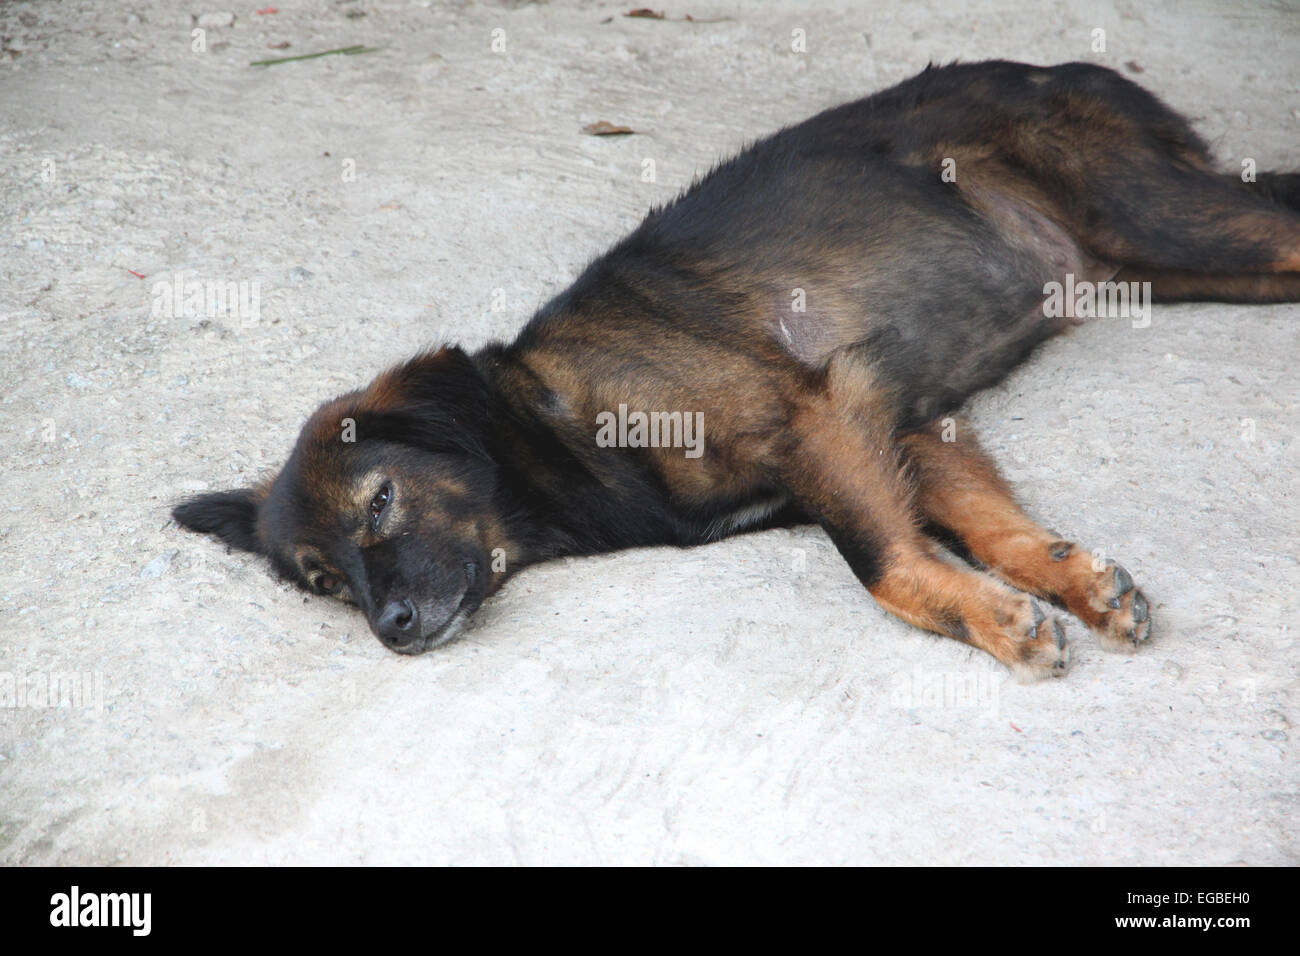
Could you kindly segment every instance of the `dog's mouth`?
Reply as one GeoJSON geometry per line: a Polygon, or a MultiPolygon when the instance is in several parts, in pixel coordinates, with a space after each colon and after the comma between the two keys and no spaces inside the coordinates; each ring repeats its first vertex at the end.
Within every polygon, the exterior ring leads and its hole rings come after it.
{"type": "Polygon", "coordinates": [[[481,576],[478,563],[473,560],[464,563],[465,587],[449,617],[444,614],[451,601],[436,601],[419,607],[422,630],[420,634],[401,644],[380,640],[390,649],[398,653],[409,655],[418,655],[449,643],[456,637],[483,599],[483,589],[479,584],[481,576]],[[424,632],[424,622],[437,620],[442,616],[442,623],[424,632]]]}

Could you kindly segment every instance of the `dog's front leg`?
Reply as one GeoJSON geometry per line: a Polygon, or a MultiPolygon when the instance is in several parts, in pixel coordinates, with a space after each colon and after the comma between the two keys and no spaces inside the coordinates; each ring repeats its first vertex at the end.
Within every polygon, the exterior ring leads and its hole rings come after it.
{"type": "Polygon", "coordinates": [[[900,439],[915,482],[915,504],[925,518],[954,534],[973,557],[1011,585],[1064,607],[1089,626],[1106,649],[1131,653],[1147,640],[1152,626],[1149,604],[1127,571],[1112,561],[1103,562],[1088,551],[1035,524],[1019,507],[992,460],[982,451],[967,423],[955,421],[948,441],[937,426],[926,427],[900,439]]]}
{"type": "Polygon", "coordinates": [[[918,526],[893,427],[896,416],[888,389],[879,386],[870,372],[851,360],[837,357],[829,367],[822,388],[805,399],[791,421],[790,442],[782,457],[782,479],[797,502],[824,528],[861,581],[884,609],[915,625],[968,643],[993,655],[1025,680],[1065,673],[1068,657],[1063,628],[1031,599],[988,576],[944,562],[918,526]]]}

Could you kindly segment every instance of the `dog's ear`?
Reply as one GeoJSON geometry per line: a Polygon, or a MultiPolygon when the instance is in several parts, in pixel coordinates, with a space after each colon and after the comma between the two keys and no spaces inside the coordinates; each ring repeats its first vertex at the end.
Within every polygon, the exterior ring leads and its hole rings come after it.
{"type": "Polygon", "coordinates": [[[259,506],[263,496],[257,489],[240,489],[201,495],[178,504],[171,513],[180,525],[192,531],[213,535],[234,548],[255,553],[264,553],[256,534],[256,521],[259,506]]]}
{"type": "Polygon", "coordinates": [[[491,461],[490,443],[496,396],[482,372],[471,357],[457,346],[423,354],[382,374],[362,393],[355,407],[356,433],[360,440],[375,439],[416,446],[430,452],[461,454],[491,461]]]}

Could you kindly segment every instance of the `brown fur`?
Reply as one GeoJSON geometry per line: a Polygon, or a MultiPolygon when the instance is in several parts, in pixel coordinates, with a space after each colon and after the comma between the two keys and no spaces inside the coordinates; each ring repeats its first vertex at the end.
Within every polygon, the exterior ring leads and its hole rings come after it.
{"type": "Polygon", "coordinates": [[[1049,68],[992,62],[941,68],[773,135],[723,164],[598,259],[509,342],[470,355],[451,347],[421,356],[321,408],[307,424],[283,472],[268,486],[201,497],[175,510],[180,523],[269,556],[281,572],[310,587],[354,599],[386,645],[410,654],[439,645],[512,573],[538,560],[657,544],[694,545],[749,528],[809,520],[822,526],[874,599],[907,622],[979,647],[1027,678],[1061,674],[1069,662],[1064,627],[1033,600],[1054,602],[1088,626],[1106,649],[1132,651],[1151,633],[1150,605],[1127,572],[1030,521],[956,410],[970,394],[997,382],[1045,340],[1082,320],[1072,301],[1059,315],[1044,307],[1048,283],[1149,281],[1157,298],[1271,302],[1300,300],[1300,175],[1263,173],[1251,184],[1214,170],[1207,148],[1188,124],[1153,96],[1114,72],[1081,63],[1049,68]],[[619,408],[703,415],[707,433],[698,458],[673,447],[603,447],[596,423],[619,408]],[[956,562],[930,535],[948,539],[975,567],[956,562]]]}

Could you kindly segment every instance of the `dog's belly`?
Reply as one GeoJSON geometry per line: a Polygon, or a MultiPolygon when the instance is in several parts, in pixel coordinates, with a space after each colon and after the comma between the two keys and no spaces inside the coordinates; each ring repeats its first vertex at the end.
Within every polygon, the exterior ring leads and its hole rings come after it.
{"type": "Polygon", "coordinates": [[[748,503],[708,523],[705,527],[702,535],[705,541],[718,539],[753,528],[765,522],[788,503],[790,499],[789,494],[779,493],[748,503]]]}
{"type": "Polygon", "coordinates": [[[1069,326],[1070,318],[1047,313],[1044,287],[1072,275],[1075,280],[1104,281],[1115,274],[1115,266],[1092,259],[1063,227],[1022,197],[995,188],[968,188],[966,218],[946,221],[929,233],[909,227],[890,251],[888,266],[871,261],[864,246],[860,277],[833,282],[843,266],[822,275],[833,280],[807,290],[804,311],[774,308],[768,332],[801,364],[820,369],[837,353],[849,353],[877,369],[899,391],[904,424],[919,424],[961,404],[972,392],[999,381],[1039,343],[1069,326]]]}

